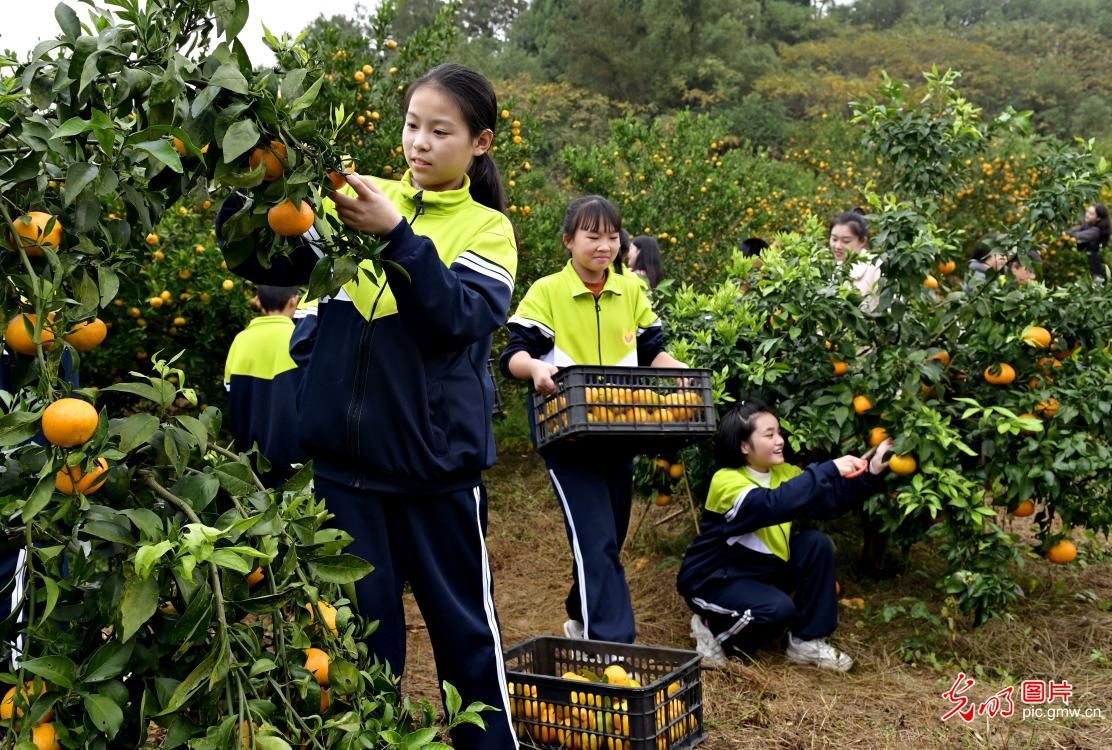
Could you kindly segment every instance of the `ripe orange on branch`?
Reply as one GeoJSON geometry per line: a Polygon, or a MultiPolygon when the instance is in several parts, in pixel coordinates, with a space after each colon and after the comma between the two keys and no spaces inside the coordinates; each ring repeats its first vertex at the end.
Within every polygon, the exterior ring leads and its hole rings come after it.
{"type": "Polygon", "coordinates": [[[890,470],[897,475],[906,476],[914,473],[917,468],[917,462],[913,455],[896,455],[891,457],[889,464],[890,470]]]}
{"type": "Polygon", "coordinates": [[[864,395],[858,395],[853,398],[853,405],[856,414],[861,415],[872,409],[874,405],[870,398],[864,395]]]}
{"type": "Polygon", "coordinates": [[[1019,503],[1019,505],[1012,511],[1012,515],[1016,517],[1028,517],[1034,514],[1035,508],[1034,502],[1028,498],[1019,503]]]}
{"type": "Polygon", "coordinates": [[[78,494],[91,495],[101,488],[107,480],[106,474],[109,468],[108,460],[102,458],[98,458],[94,469],[84,473],[81,466],[65,467],[57,472],[55,480],[56,489],[66,495],[73,496],[78,494]]]}
{"type": "Polygon", "coordinates": [[[83,444],[93,437],[99,425],[99,414],[92,404],[76,398],[66,397],[51,403],[43,412],[41,422],[43,433],[48,442],[58,447],[73,447],[83,444]]]}
{"type": "Polygon", "coordinates": [[[63,234],[63,228],[61,222],[56,220],[49,232],[45,231],[52,218],[57,219],[51,214],[38,211],[32,211],[15,219],[13,223],[15,227],[16,234],[22,239],[21,243],[28,256],[43,256],[42,247],[58,248],[63,234]]]}
{"type": "Polygon", "coordinates": [[[1077,557],[1077,549],[1073,542],[1069,540],[1063,539],[1050,548],[1046,555],[1047,559],[1054,564],[1066,564],[1072,562],[1077,557]]]}
{"type": "Polygon", "coordinates": [[[254,149],[249,158],[249,165],[254,170],[261,161],[265,166],[264,181],[274,181],[283,175],[288,164],[288,152],[286,147],[282,142],[275,140],[270,142],[269,147],[259,147],[254,149]]]}
{"type": "Polygon", "coordinates": [[[984,378],[988,383],[996,385],[1007,385],[1011,383],[1015,380],[1016,374],[1015,370],[1010,364],[1004,363],[991,366],[984,371],[984,378]]]}
{"type": "Polygon", "coordinates": [[[268,224],[275,233],[281,236],[300,236],[313,226],[315,217],[312,207],[303,199],[298,207],[291,200],[287,200],[270,208],[267,215],[268,224]]]}
{"type": "Polygon", "coordinates": [[[889,437],[887,430],[883,427],[875,427],[870,430],[868,438],[868,443],[870,447],[875,447],[889,437]]]}
{"type": "Polygon", "coordinates": [[[73,330],[63,337],[73,348],[80,352],[86,352],[92,350],[105,340],[108,332],[106,324],[101,319],[97,318],[91,321],[83,321],[75,325],[73,330]]]}
{"type": "Polygon", "coordinates": [[[1046,348],[1050,345],[1052,337],[1050,333],[1046,328],[1039,326],[1028,326],[1022,333],[1024,343],[1036,348],[1046,348]]]}
{"type": "Polygon", "coordinates": [[[306,656],[305,669],[313,674],[319,685],[326,687],[330,685],[329,674],[329,666],[331,659],[328,653],[315,647],[312,647],[306,650],[306,656]]]}
{"type": "MultiPolygon", "coordinates": [[[[5,332],[5,342],[11,350],[24,355],[34,356],[37,352],[36,346],[28,329],[33,329],[38,317],[32,313],[18,315],[9,322],[5,332]]],[[[49,348],[55,336],[53,332],[44,327],[39,334],[44,349],[49,348]]]]}

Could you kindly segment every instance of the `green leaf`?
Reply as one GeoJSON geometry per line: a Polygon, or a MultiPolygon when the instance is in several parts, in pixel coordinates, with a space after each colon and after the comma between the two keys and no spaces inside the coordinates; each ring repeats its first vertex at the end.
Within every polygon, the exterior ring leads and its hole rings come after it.
{"type": "Polygon", "coordinates": [[[202,422],[196,418],[191,416],[182,415],[174,418],[195,438],[200,452],[204,453],[206,450],[208,433],[206,428],[202,422]]]}
{"type": "Polygon", "coordinates": [[[22,508],[21,515],[25,523],[29,522],[48,505],[53,496],[55,479],[52,473],[41,477],[22,508]]]}
{"type": "Polygon", "coordinates": [[[74,10],[64,3],[58,3],[54,10],[54,14],[59,26],[63,31],[68,40],[74,40],[81,35],[81,26],[77,15],[74,10]]]}
{"type": "Polygon", "coordinates": [[[242,95],[249,95],[249,85],[236,63],[232,62],[228,62],[220,66],[210,79],[209,86],[218,86],[223,89],[242,95]]]}
{"type": "Polygon", "coordinates": [[[363,559],[351,554],[338,554],[340,555],[325,556],[308,561],[308,566],[318,580],[328,583],[333,583],[342,585],[352,583],[361,579],[373,571],[373,566],[363,559]]]}
{"type": "Polygon", "coordinates": [[[462,705],[462,699],[457,689],[447,681],[442,681],[442,687],[445,697],[445,707],[450,718],[456,715],[459,711],[462,705]]]}
{"type": "Polygon", "coordinates": [[[216,496],[220,488],[220,483],[214,475],[207,474],[192,474],[184,477],[175,484],[171,491],[176,495],[187,501],[194,510],[199,513],[205,509],[216,496]]]}
{"type": "Polygon", "coordinates": [[[162,392],[151,384],[143,383],[128,382],[114,384],[101,389],[107,391],[129,393],[151,401],[157,404],[161,404],[163,396],[162,392]]]}
{"type": "Polygon", "coordinates": [[[77,672],[77,668],[74,662],[65,656],[47,656],[24,661],[21,665],[26,671],[38,676],[59,687],[70,689],[74,687],[77,672]]]}
{"type": "Polygon", "coordinates": [[[159,586],[157,578],[151,578],[143,579],[129,576],[126,580],[118,611],[121,628],[121,640],[125,642],[131,639],[143,624],[147,622],[154,614],[157,609],[159,598],[159,586]]]}
{"type": "Polygon", "coordinates": [[[225,549],[218,549],[213,552],[210,559],[212,563],[220,567],[232,570],[245,575],[251,571],[252,567],[244,558],[235,553],[225,549]]]}
{"type": "Polygon", "coordinates": [[[98,270],[98,284],[100,295],[100,307],[107,307],[119,291],[119,280],[118,276],[114,270],[107,266],[101,266],[98,270]]]}
{"type": "Polygon", "coordinates": [[[124,717],[122,710],[116,703],[106,696],[102,695],[85,695],[83,701],[86,714],[96,728],[110,739],[114,738],[122,726],[124,717]]]}
{"type": "Polygon", "coordinates": [[[127,516],[140,531],[144,537],[154,540],[161,539],[164,535],[163,519],[153,511],[145,508],[131,508],[120,511],[123,515],[127,516]]]}
{"type": "Polygon", "coordinates": [[[415,731],[403,737],[400,747],[403,750],[418,750],[424,747],[437,736],[437,727],[426,727],[415,731]]]}
{"type": "Polygon", "coordinates": [[[249,495],[257,489],[252,476],[252,471],[249,466],[238,462],[229,462],[214,468],[214,474],[220,484],[226,491],[235,496],[249,495]]]}
{"type": "Polygon", "coordinates": [[[253,663],[250,669],[249,676],[253,678],[271,671],[277,668],[277,664],[272,659],[266,658],[260,658],[253,663]]]}
{"type": "Polygon", "coordinates": [[[239,120],[230,126],[224,136],[222,143],[222,149],[225,163],[231,163],[256,145],[261,137],[256,124],[251,120],[239,120]]]}
{"type": "Polygon", "coordinates": [[[93,164],[86,162],[78,162],[71,164],[67,173],[65,185],[63,192],[64,205],[69,206],[91,182],[95,180],[99,173],[99,169],[93,164]]]}
{"type": "Polygon", "coordinates": [[[76,116],[69,119],[55,130],[51,136],[51,140],[62,138],[67,138],[82,133],[91,128],[91,121],[76,116]]]}
{"type": "Polygon", "coordinates": [[[135,570],[140,579],[144,580],[148,578],[155,564],[168,552],[173,549],[173,543],[167,540],[158,543],[158,544],[142,546],[136,553],[134,564],[135,570]]]}
{"type": "Polygon", "coordinates": [[[55,580],[48,577],[43,577],[39,579],[44,584],[46,591],[45,605],[42,613],[36,613],[41,620],[47,620],[55,609],[60,592],[60,588],[55,580]]]}
{"type": "MultiPolygon", "coordinates": [[[[119,448],[121,452],[129,453],[150,440],[159,428],[159,419],[152,414],[138,413],[129,416],[121,422],[115,422],[109,426],[109,436],[119,436],[120,441],[119,448]]],[[[101,390],[111,390],[116,386],[110,386],[101,390]]],[[[133,392],[124,388],[118,388],[124,392],[133,392]]],[[[143,385],[141,384],[117,384],[121,385],[143,385]]]]}
{"type": "Polygon", "coordinates": [[[118,677],[128,667],[135,644],[134,640],[123,643],[114,639],[100,647],[90,658],[85,668],[83,682],[88,683],[100,682],[118,677]]]}
{"type": "Polygon", "coordinates": [[[342,659],[334,659],[329,664],[328,675],[332,687],[341,695],[354,694],[360,690],[362,679],[356,666],[350,662],[342,659]]]}
{"type": "Polygon", "coordinates": [[[26,442],[38,434],[41,412],[13,411],[0,417],[0,447],[13,447],[26,442]]]}
{"type": "Polygon", "coordinates": [[[135,148],[149,153],[154,159],[167,166],[178,174],[182,174],[184,170],[178,153],[173,146],[172,142],[162,139],[157,140],[142,142],[135,144],[135,148]]]}
{"type": "Polygon", "coordinates": [[[295,115],[306,109],[314,103],[321,89],[323,81],[323,75],[315,81],[306,92],[297,98],[290,106],[290,114],[295,115]]]}

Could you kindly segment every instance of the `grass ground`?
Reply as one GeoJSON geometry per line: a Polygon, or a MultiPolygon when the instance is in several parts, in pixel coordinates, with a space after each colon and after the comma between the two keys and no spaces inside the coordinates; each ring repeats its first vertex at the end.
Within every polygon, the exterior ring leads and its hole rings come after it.
{"type": "MultiPolygon", "coordinates": [[[[952,630],[923,627],[923,621],[901,616],[884,623],[884,607],[910,606],[909,596],[920,597],[937,616],[946,602],[933,585],[940,568],[929,547],[915,549],[907,573],[884,581],[854,580],[847,550],[842,552],[844,597],[865,599],[864,610],[844,609],[835,641],[857,661],[849,675],[833,674],[789,664],[779,653],[763,652],[754,662],[733,662],[724,670],[704,670],[706,749],[759,748],[785,750],[820,748],[897,748],[901,750],[988,748],[1035,750],[1112,750],[1112,561],[1055,566],[1031,558],[1025,570],[1027,597],[1008,618],[974,630],[958,622],[952,630]],[[940,721],[951,705],[943,696],[962,670],[977,680],[967,694],[978,703],[1002,689],[1025,680],[1068,680],[1074,688],[1069,707],[1080,709],[1082,717],[1051,720],[1021,717],[1024,705],[1017,700],[1015,717],[940,721]],[[919,648],[904,648],[917,637],[919,648]],[[900,653],[917,655],[909,663],[900,653]]],[[[571,561],[559,511],[538,457],[529,450],[501,454],[501,462],[487,476],[491,502],[489,542],[497,606],[507,647],[534,635],[559,633],[571,561]]],[[[641,643],[689,648],[689,612],[675,591],[675,556],[691,526],[687,513],[658,527],[668,509],[654,509],[624,553],[641,643]]],[[[413,598],[408,599],[410,637],[406,692],[435,700],[437,693],[430,644],[413,598]]]]}

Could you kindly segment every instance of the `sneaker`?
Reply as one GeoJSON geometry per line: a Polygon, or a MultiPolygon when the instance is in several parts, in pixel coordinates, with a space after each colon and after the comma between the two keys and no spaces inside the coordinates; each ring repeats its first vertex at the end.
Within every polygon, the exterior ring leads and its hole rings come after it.
{"type": "Polygon", "coordinates": [[[696,650],[705,662],[718,666],[725,665],[728,660],[721,644],[699,614],[694,614],[691,620],[691,635],[696,643],[696,650]]]}
{"type": "Polygon", "coordinates": [[[573,619],[568,619],[563,625],[563,631],[566,638],[573,639],[585,639],[585,635],[583,623],[573,619]]]}
{"type": "Polygon", "coordinates": [[[788,660],[796,663],[813,665],[820,668],[843,672],[849,671],[853,664],[852,658],[829,644],[825,638],[821,638],[810,640],[800,640],[789,634],[789,643],[785,653],[788,660]]]}

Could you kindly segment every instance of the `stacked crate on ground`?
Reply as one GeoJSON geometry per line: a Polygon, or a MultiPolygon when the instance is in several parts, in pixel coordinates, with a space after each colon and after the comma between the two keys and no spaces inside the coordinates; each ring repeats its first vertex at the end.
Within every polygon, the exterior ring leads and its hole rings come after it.
{"type": "Polygon", "coordinates": [[[512,718],[520,740],[527,745],[582,750],[684,750],[703,742],[703,706],[699,656],[694,652],[672,649],[552,637],[537,637],[519,644],[505,654],[512,718]],[[612,665],[619,665],[631,679],[629,684],[608,684],[597,680],[612,665]]]}

